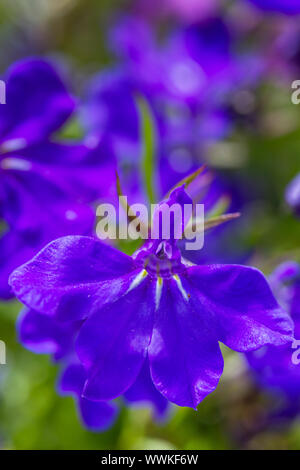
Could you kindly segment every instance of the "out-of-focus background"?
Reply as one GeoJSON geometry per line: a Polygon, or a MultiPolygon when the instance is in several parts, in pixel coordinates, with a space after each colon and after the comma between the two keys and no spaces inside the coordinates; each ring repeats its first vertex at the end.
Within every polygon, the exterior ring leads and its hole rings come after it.
{"type": "MultiPolygon", "coordinates": [[[[158,43],[171,35],[170,31],[197,23],[200,27],[212,18],[223,18],[233,37],[233,53],[249,53],[253,61],[241,62],[239,74],[244,80],[237,78],[230,92],[230,110],[233,122],[232,129],[221,137],[209,143],[204,158],[209,167],[238,187],[238,198],[246,201],[242,234],[238,235],[239,250],[243,252],[248,263],[260,268],[268,275],[280,262],[291,259],[300,262],[300,221],[285,200],[286,187],[300,170],[300,106],[291,103],[292,82],[300,78],[300,15],[288,15],[259,8],[252,1],[172,0],[148,1],[126,0],[0,0],[0,70],[2,74],[16,60],[30,56],[44,56],[60,64],[71,84],[73,93],[79,98],[84,97],[86,84],[93,75],[118,64],[118,51],[112,52],[108,39],[112,26],[124,15],[137,16],[147,23],[158,43]],[[257,69],[258,78],[248,79],[257,69]]],[[[279,424],[267,417],[272,399],[267,391],[259,389],[247,368],[245,359],[236,353],[225,350],[225,370],[218,389],[201,403],[197,411],[173,406],[164,422],[153,421],[151,410],[122,407],[118,421],[108,432],[92,433],[82,428],[72,397],[59,397],[56,392],[57,366],[46,356],[33,354],[19,344],[16,333],[16,320],[21,307],[15,300],[0,304],[0,339],[5,340],[7,347],[7,365],[0,365],[0,448],[9,449],[248,449],[300,449],[300,421],[297,415],[279,424]]],[[[79,123],[74,122],[63,131],[68,138],[80,136],[79,123]]],[[[132,29],[132,42],[140,42],[139,32],[132,29]]],[[[222,78],[217,84],[214,92],[207,96],[216,96],[222,86],[222,78]]],[[[165,53],[165,68],[171,67],[172,57],[165,53]]]]}

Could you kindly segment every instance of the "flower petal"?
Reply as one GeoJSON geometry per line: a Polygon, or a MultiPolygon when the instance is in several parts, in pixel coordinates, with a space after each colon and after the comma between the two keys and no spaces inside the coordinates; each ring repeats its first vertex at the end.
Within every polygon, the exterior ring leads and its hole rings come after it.
{"type": "Polygon", "coordinates": [[[187,278],[196,290],[199,304],[199,309],[204,308],[215,316],[219,335],[218,339],[232,349],[243,352],[256,349],[267,344],[278,346],[285,344],[292,340],[293,324],[289,316],[277,303],[263,274],[258,269],[236,265],[213,265],[211,266],[199,266],[190,268],[187,272],[187,278]]]}
{"type": "Polygon", "coordinates": [[[86,371],[82,365],[76,362],[69,364],[63,372],[58,385],[59,391],[61,395],[66,395],[71,394],[77,399],[79,411],[83,425],[92,431],[103,431],[111,426],[117,415],[117,408],[115,404],[103,402],[94,402],[81,397],[82,390],[86,379],[86,371]]]}
{"type": "Polygon", "coordinates": [[[154,228],[157,227],[157,236],[154,238],[165,239],[163,227],[167,222],[169,227],[170,233],[167,237],[167,240],[173,239],[180,239],[184,231],[185,227],[191,218],[193,211],[193,207],[192,200],[186,192],[184,184],[172,190],[172,191],[167,198],[157,205],[156,211],[155,209],[152,223],[154,228]],[[169,211],[171,207],[179,209],[179,213],[175,210],[171,218],[171,215],[169,211]],[[167,209],[167,213],[163,211],[167,209]]]}
{"type": "Polygon", "coordinates": [[[0,114],[0,132],[4,139],[2,146],[8,150],[14,147],[24,139],[24,146],[30,143],[40,141],[56,130],[63,124],[73,111],[75,104],[74,100],[69,94],[57,73],[51,64],[44,60],[34,59],[31,59],[18,62],[9,71],[6,78],[6,85],[7,104],[1,107],[0,114]]]}
{"type": "Polygon", "coordinates": [[[59,380],[58,387],[59,393],[62,395],[74,394],[75,396],[80,397],[86,380],[86,372],[83,366],[78,362],[72,362],[65,368],[59,380]]]}
{"type": "Polygon", "coordinates": [[[133,143],[138,143],[140,133],[139,126],[139,115],[134,95],[136,89],[131,79],[121,70],[110,69],[108,72],[101,73],[94,77],[89,86],[87,99],[83,106],[82,113],[82,120],[90,136],[99,136],[99,131],[104,129],[111,135],[113,135],[118,144],[123,141],[127,141],[133,143]]]}
{"type": "Polygon", "coordinates": [[[36,195],[34,184],[39,187],[39,192],[52,187],[52,191],[47,190],[51,198],[45,198],[46,194],[41,196],[43,200],[43,206],[57,203],[59,198],[73,198],[77,201],[93,201],[102,196],[107,196],[115,190],[115,171],[113,150],[109,140],[105,138],[99,139],[95,145],[71,144],[45,141],[5,155],[1,165],[6,174],[10,173],[22,186],[26,190],[36,195]]]}
{"type": "Polygon", "coordinates": [[[119,299],[96,312],[85,322],[79,334],[76,347],[77,353],[82,363],[89,369],[88,378],[84,391],[84,396],[89,399],[96,400],[108,400],[113,399],[125,392],[137,378],[144,361],[151,334],[153,322],[153,299],[148,279],[141,281],[137,287],[133,288],[119,299]]]}
{"type": "Polygon", "coordinates": [[[76,324],[62,324],[57,322],[51,317],[43,315],[33,310],[24,309],[22,312],[18,321],[18,326],[19,338],[21,342],[25,347],[33,352],[40,354],[53,354],[56,360],[60,359],[71,351],[77,329],[80,326],[76,324]]]}
{"type": "Polygon", "coordinates": [[[94,302],[99,299],[93,295],[100,289],[100,284],[107,280],[121,276],[133,270],[134,266],[132,259],[128,256],[92,237],[69,236],[58,239],[48,245],[30,261],[14,271],[10,277],[10,283],[16,296],[28,306],[44,313],[60,315],[69,321],[86,317],[89,313],[94,302]]]}
{"type": "Polygon", "coordinates": [[[11,230],[3,234],[0,238],[0,298],[1,298],[6,300],[14,296],[11,288],[8,284],[8,280],[9,276],[15,268],[23,263],[28,259],[34,255],[34,250],[33,246],[29,244],[25,236],[20,233],[11,230]]]}
{"type": "Polygon", "coordinates": [[[164,281],[160,302],[156,314],[153,334],[148,352],[149,356],[152,379],[157,389],[169,400],[180,406],[187,406],[195,408],[204,398],[216,388],[223,369],[223,360],[216,336],[210,323],[205,309],[199,311],[199,306],[190,286],[186,296],[180,280],[175,280],[164,281]]]}
{"type": "MultiPolygon", "coordinates": [[[[46,228],[47,232],[52,234],[52,238],[47,236],[47,242],[64,235],[73,234],[82,234],[91,233],[95,220],[94,210],[83,202],[84,197],[79,197],[79,193],[85,194],[84,187],[78,188],[77,196],[75,190],[66,192],[72,184],[76,185],[75,174],[67,176],[66,172],[57,167],[42,167],[36,164],[30,171],[21,169],[23,165],[32,164],[24,160],[7,158],[1,162],[7,166],[1,175],[4,188],[1,215],[12,229],[21,231],[34,229],[40,231],[46,228]],[[37,193],[40,198],[35,198],[37,193]]],[[[82,171],[83,178],[86,172],[82,171]]]]}
{"type": "Polygon", "coordinates": [[[169,403],[155,387],[153,383],[150,375],[149,366],[149,362],[150,361],[146,360],[143,366],[137,379],[131,387],[125,392],[124,397],[128,403],[136,406],[140,404],[150,405],[154,409],[156,418],[159,420],[165,418],[167,412],[169,407],[169,403]]]}
{"type": "Polygon", "coordinates": [[[91,401],[84,398],[80,398],[79,403],[79,407],[82,420],[83,424],[91,431],[97,432],[106,430],[110,428],[113,424],[116,418],[118,413],[118,409],[116,405],[112,403],[91,401]]]}

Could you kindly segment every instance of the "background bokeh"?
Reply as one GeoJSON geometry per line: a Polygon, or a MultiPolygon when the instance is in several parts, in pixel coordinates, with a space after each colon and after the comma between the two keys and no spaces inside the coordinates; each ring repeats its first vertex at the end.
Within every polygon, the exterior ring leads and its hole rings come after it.
{"type": "MultiPolygon", "coordinates": [[[[48,356],[36,355],[24,349],[18,342],[15,327],[20,305],[15,301],[0,304],[0,337],[7,343],[7,365],[0,367],[0,448],[9,449],[232,449],[243,448],[300,449],[300,419],[296,418],[279,426],[263,425],[270,398],[267,393],[258,389],[247,370],[244,358],[233,352],[225,350],[226,366],[219,388],[201,403],[197,411],[175,408],[170,411],[170,418],[162,423],[154,423],[149,409],[129,409],[124,406],[115,425],[106,433],[90,433],[80,425],[73,398],[58,396],[56,392],[57,366],[51,362],[48,356]]],[[[286,186],[300,170],[300,107],[291,103],[291,82],[300,78],[300,68],[290,68],[285,60],[277,57],[275,52],[273,73],[267,74],[253,93],[255,104],[255,121],[247,122],[247,112],[231,134],[210,147],[206,157],[206,163],[231,181],[238,181],[248,202],[245,208],[245,229],[239,239],[244,251],[249,254],[247,262],[263,270],[266,275],[282,261],[290,259],[300,262],[300,221],[287,206],[284,196],[286,186]]],[[[40,55],[56,60],[63,65],[72,85],[74,94],[82,97],[87,79],[116,61],[107,46],[107,33],[119,13],[139,13],[144,15],[158,35],[167,31],[170,25],[193,22],[194,12],[182,11],[182,1],[174,2],[178,7],[170,7],[172,1],[151,1],[152,9],[146,3],[120,0],[0,0],[0,69],[2,73],[16,60],[30,56],[40,55]]],[[[249,44],[260,54],[288,23],[295,25],[300,18],[268,13],[253,8],[246,0],[233,2],[203,2],[199,17],[210,15],[215,3],[217,8],[224,8],[233,28],[241,27],[249,44]]],[[[80,130],[74,122],[62,131],[69,138],[80,137],[80,130]]]]}

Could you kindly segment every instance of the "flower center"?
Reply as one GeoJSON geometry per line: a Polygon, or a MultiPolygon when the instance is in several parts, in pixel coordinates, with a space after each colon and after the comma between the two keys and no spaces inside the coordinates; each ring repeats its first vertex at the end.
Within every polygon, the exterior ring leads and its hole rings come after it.
{"type": "Polygon", "coordinates": [[[138,266],[145,269],[151,277],[160,278],[170,278],[176,274],[180,273],[186,269],[185,265],[183,264],[180,251],[172,241],[150,240],[145,243],[143,247],[136,251],[133,256],[138,266]]]}

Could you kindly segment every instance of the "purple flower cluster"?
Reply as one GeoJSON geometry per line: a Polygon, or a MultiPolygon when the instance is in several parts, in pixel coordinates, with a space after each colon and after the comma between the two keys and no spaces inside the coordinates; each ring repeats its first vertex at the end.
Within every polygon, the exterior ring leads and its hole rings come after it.
{"type": "MultiPolygon", "coordinates": [[[[241,258],[234,241],[234,232],[230,231],[230,243],[222,238],[221,227],[209,238],[205,253],[188,253],[181,242],[170,237],[149,238],[130,256],[95,237],[95,204],[100,200],[111,201],[117,193],[115,189],[116,169],[121,173],[130,203],[146,201],[141,164],[144,147],[143,109],[147,108],[152,127],[155,158],[152,183],[163,204],[194,205],[201,201],[209,215],[241,206],[236,185],[208,171],[191,182],[187,175],[196,170],[207,157],[211,145],[229,136],[239,125],[255,121],[257,111],[253,93],[268,68],[260,53],[236,48],[236,36],[221,17],[206,18],[175,27],[159,43],[148,24],[139,17],[126,16],[110,32],[109,43],[118,59],[118,65],[96,76],[90,84],[79,115],[86,134],[81,142],[65,141],[59,134],[77,108],[77,104],[54,67],[46,60],[28,59],[13,66],[6,75],[7,104],[0,107],[0,208],[1,226],[0,249],[0,298],[8,299],[15,295],[25,306],[18,323],[19,340],[27,349],[39,354],[49,354],[61,370],[57,391],[74,396],[83,424],[92,431],[101,431],[111,426],[117,416],[121,402],[135,406],[146,403],[152,408],[157,419],[164,418],[171,404],[195,409],[217,387],[223,371],[223,357],[219,343],[245,354],[261,385],[279,389],[291,399],[299,392],[299,370],[291,361],[292,343],[299,330],[300,268],[294,263],[280,267],[270,279],[271,288],[260,270],[238,264],[218,264],[219,260],[241,258]]],[[[296,2],[250,0],[263,9],[294,14],[300,12],[296,2]]],[[[286,189],[286,201],[297,214],[300,210],[300,181],[298,175],[286,189]]],[[[176,10],[183,8],[183,1],[170,2],[176,10]]],[[[184,231],[187,220],[180,220],[180,232],[184,231]]]]}
{"type": "Polygon", "coordinates": [[[106,129],[113,138],[115,152],[119,157],[119,165],[131,170],[131,192],[141,194],[141,177],[137,163],[141,152],[142,138],[137,101],[142,98],[147,102],[153,116],[156,132],[156,150],[158,157],[159,172],[158,191],[160,196],[166,193],[179,179],[198,168],[205,158],[207,149],[211,144],[229,135],[239,119],[251,121],[251,117],[255,112],[255,106],[238,97],[240,91],[251,98],[251,91],[258,85],[263,69],[263,62],[258,54],[246,53],[235,53],[234,38],[227,25],[222,18],[211,18],[201,23],[175,28],[161,44],[157,42],[149,24],[137,17],[128,16],[120,19],[110,32],[109,43],[118,60],[116,67],[101,73],[93,79],[89,87],[82,115],[83,122],[91,138],[97,138],[100,129],[106,129]],[[241,110],[245,101],[247,107],[241,110]]]}

